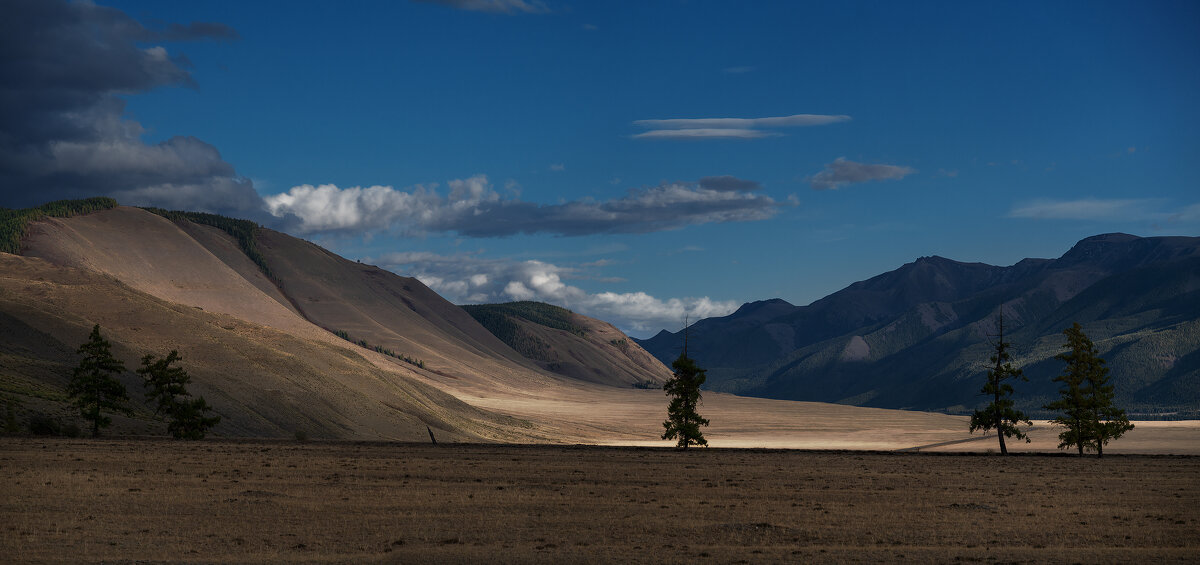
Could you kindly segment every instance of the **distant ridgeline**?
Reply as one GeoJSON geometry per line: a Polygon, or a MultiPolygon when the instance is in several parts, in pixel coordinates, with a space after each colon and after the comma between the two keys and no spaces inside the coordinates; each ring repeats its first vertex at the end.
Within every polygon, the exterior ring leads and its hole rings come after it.
{"type": "MultiPolygon", "coordinates": [[[[1130,416],[1176,418],[1200,416],[1200,237],[1138,237],[1126,234],[1104,234],[1083,239],[1059,259],[1027,259],[1006,267],[925,257],[849,287],[802,307],[778,299],[746,304],[729,316],[699,320],[689,328],[689,354],[708,371],[707,388],[765,398],[832,402],[884,408],[905,408],[967,414],[984,400],[978,393],[988,369],[996,318],[1002,304],[1014,360],[1030,381],[1014,384],[1016,406],[1035,418],[1049,415],[1040,407],[1058,397],[1058,385],[1050,380],[1062,371],[1063,330],[1078,321],[1096,345],[1111,371],[1118,404],[1130,410],[1130,416]]],[[[676,357],[683,335],[665,332],[638,343],[666,364],[676,357]]]]}
{"type": "Polygon", "coordinates": [[[209,213],[182,211],[172,211],[151,207],[144,207],[143,209],[175,222],[188,221],[198,224],[214,227],[226,232],[236,240],[244,254],[253,261],[266,276],[275,283],[280,284],[279,280],[271,271],[257,244],[257,233],[260,227],[257,223],[249,220],[236,219],[209,213]]]}
{"type": "Polygon", "coordinates": [[[119,204],[115,199],[104,197],[76,200],[63,200],[51,202],[34,208],[18,209],[0,208],[0,251],[12,254],[20,254],[20,242],[28,233],[28,227],[31,222],[47,217],[69,217],[114,208],[119,204]]]}
{"type": "Polygon", "coordinates": [[[550,353],[550,345],[521,328],[514,318],[521,318],[540,325],[569,332],[581,337],[586,336],[587,330],[571,321],[572,312],[564,308],[544,303],[529,301],[520,301],[500,304],[466,305],[460,306],[490,332],[506,344],[527,358],[545,361],[554,360],[550,353]]]}

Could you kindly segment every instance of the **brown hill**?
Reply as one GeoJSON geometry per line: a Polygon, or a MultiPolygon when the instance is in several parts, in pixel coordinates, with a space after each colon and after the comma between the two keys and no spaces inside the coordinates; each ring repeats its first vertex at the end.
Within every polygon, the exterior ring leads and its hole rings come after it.
{"type": "MultiPolygon", "coordinates": [[[[512,350],[462,311],[417,281],[343,259],[312,244],[269,230],[255,230],[260,257],[254,259],[231,233],[175,217],[174,222],[140,209],[122,207],[89,215],[37,221],[22,243],[29,256],[0,255],[0,385],[0,392],[21,402],[23,411],[54,408],[66,415],[63,386],[75,361],[74,348],[98,322],[122,359],[132,367],[143,353],[179,349],[194,380],[193,391],[206,397],[224,419],[216,433],[234,436],[286,437],[300,429],[315,437],[378,438],[424,441],[426,424],[445,440],[663,444],[658,438],[666,404],[662,391],[629,387],[629,379],[654,379],[656,369],[638,369],[622,377],[594,371],[593,364],[614,363],[591,356],[606,345],[619,350],[619,336],[603,323],[574,318],[593,338],[582,345],[532,326],[526,329],[566,350],[563,357],[594,373],[553,374],[512,350]],[[332,331],[388,352],[391,357],[350,343],[332,331]],[[259,265],[266,265],[275,280],[264,275],[259,265]]],[[[702,412],[714,422],[706,432],[711,444],[806,447],[906,447],[966,438],[964,419],[951,416],[746,398],[706,392],[702,412]]],[[[122,424],[124,432],[161,431],[145,411],[122,424]]],[[[124,377],[136,400],[140,388],[132,374],[124,377]]]]}
{"type": "Polygon", "coordinates": [[[624,387],[659,388],[672,373],[665,366],[611,324],[572,312],[564,308],[538,302],[515,302],[511,303],[462,306],[467,312],[499,339],[526,358],[547,370],[570,378],[593,383],[624,387]]]}
{"type": "MultiPolygon", "coordinates": [[[[301,430],[312,437],[425,440],[427,424],[445,438],[519,440],[520,423],[481,411],[417,380],[402,367],[373,358],[377,354],[349,349],[339,344],[305,338],[233,316],[159,299],[98,272],[54,265],[42,259],[0,254],[0,368],[0,387],[21,402],[24,411],[50,411],[64,416],[70,412],[62,403],[77,344],[84,341],[93,324],[100,324],[116,355],[132,370],[145,353],[165,354],[170,348],[179,350],[194,381],[190,391],[206,397],[223,418],[216,432],[222,435],[284,437],[301,430]]],[[[138,432],[156,431],[141,400],[141,385],[131,371],[121,377],[139,409],[132,420],[122,419],[121,429],[138,432]]]]}

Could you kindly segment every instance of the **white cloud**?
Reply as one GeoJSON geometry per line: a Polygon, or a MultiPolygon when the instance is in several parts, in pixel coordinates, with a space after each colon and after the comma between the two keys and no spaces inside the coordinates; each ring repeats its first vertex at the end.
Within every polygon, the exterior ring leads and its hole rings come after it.
{"type": "Polygon", "coordinates": [[[561,163],[551,164],[548,168],[551,171],[556,172],[560,172],[565,170],[565,165],[561,163]]]}
{"type": "Polygon", "coordinates": [[[564,283],[564,279],[578,278],[579,268],[603,266],[601,260],[572,268],[534,260],[486,259],[471,253],[448,256],[424,252],[389,253],[372,261],[398,273],[416,277],[453,303],[478,303],[535,300],[558,305],[586,315],[612,323],[624,331],[647,335],[660,329],[677,326],[685,315],[692,319],[728,315],[740,305],[732,301],[716,301],[706,297],[661,299],[643,292],[606,292],[590,293],[578,287],[564,283]]]}
{"type": "Polygon", "coordinates": [[[638,139],[751,139],[783,135],[777,132],[763,131],[764,128],[806,127],[824,125],[851,120],[849,115],[836,115],[797,114],[798,115],[757,118],[707,118],[655,119],[637,120],[633,124],[650,130],[631,137],[638,139]]]}
{"type": "Polygon", "coordinates": [[[835,190],[847,184],[894,179],[900,179],[917,171],[909,167],[883,164],[869,164],[850,161],[843,158],[838,158],[833,162],[826,165],[825,169],[810,178],[810,186],[816,190],[835,190]]]}
{"type": "Polygon", "coordinates": [[[748,188],[758,184],[728,176],[707,177],[698,183],[671,183],[628,191],[624,196],[604,201],[580,200],[544,205],[519,201],[517,193],[504,199],[492,187],[485,175],[477,175],[466,179],[449,181],[447,198],[437,193],[437,185],[419,185],[407,191],[381,186],[340,188],[334,185],[299,185],[286,192],[264,198],[268,212],[291,223],[287,228],[299,233],[370,231],[390,230],[401,234],[454,232],[471,237],[498,237],[519,234],[546,233],[569,236],[609,233],[643,233],[674,229],[697,224],[762,220],[774,216],[779,206],[772,198],[748,188]],[[728,186],[739,186],[740,190],[727,190],[728,186]]]}

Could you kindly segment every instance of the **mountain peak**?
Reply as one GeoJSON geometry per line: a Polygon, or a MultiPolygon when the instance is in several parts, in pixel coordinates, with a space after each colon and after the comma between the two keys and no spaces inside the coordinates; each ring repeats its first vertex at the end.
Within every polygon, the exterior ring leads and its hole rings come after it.
{"type": "Polygon", "coordinates": [[[727,318],[743,317],[761,313],[771,313],[767,315],[773,315],[779,311],[794,309],[794,305],[780,298],[763,300],[745,303],[736,311],[727,318]]]}
{"type": "Polygon", "coordinates": [[[1076,245],[1087,243],[1123,243],[1142,239],[1141,237],[1129,234],[1118,232],[1114,232],[1087,237],[1079,241],[1076,245]]]}

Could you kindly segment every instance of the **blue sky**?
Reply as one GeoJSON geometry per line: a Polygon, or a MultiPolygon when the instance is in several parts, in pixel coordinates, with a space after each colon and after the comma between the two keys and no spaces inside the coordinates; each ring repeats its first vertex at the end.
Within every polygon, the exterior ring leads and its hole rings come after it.
{"type": "Polygon", "coordinates": [[[1056,257],[1082,237],[1116,230],[1144,236],[1200,233],[1200,104],[1200,4],[1193,2],[829,2],[619,2],[464,0],[441,2],[100,2],[111,10],[84,5],[17,1],[3,8],[17,17],[46,9],[48,17],[12,22],[4,59],[29,100],[8,111],[88,122],[87,133],[65,134],[43,127],[9,128],[30,141],[0,149],[0,183],[37,190],[5,189],[5,206],[93,190],[123,201],[249,216],[332,249],[421,279],[455,303],[531,299],[552,302],[604,319],[639,337],[679,327],[683,316],[724,315],[744,302],[779,297],[800,305],[924,255],[1008,265],[1024,257],[1056,257]],[[53,108],[44,104],[56,67],[80,96],[53,108]],[[11,37],[41,25],[58,31],[32,48],[11,37]],[[45,162],[15,159],[30,147],[51,148],[45,162]],[[82,63],[79,52],[105,53],[82,63]],[[20,57],[45,63],[20,67],[20,57]]]}

